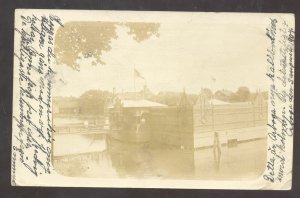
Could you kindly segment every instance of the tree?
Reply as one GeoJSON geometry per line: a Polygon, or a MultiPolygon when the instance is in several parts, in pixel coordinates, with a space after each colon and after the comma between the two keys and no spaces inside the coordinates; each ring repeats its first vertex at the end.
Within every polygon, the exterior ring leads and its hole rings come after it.
{"type": "Polygon", "coordinates": [[[180,93],[174,92],[159,92],[158,94],[152,97],[152,101],[153,100],[160,103],[165,104],[169,106],[176,106],[180,97],[180,93]]]}
{"type": "Polygon", "coordinates": [[[205,88],[200,91],[203,92],[207,98],[207,99],[211,99],[212,98],[212,94],[213,94],[211,90],[207,88],[205,88]]]}
{"type": "Polygon", "coordinates": [[[251,95],[249,88],[244,86],[241,87],[240,86],[235,94],[236,99],[240,102],[242,102],[249,101],[250,99],[250,93],[251,95]]]}
{"type": "Polygon", "coordinates": [[[96,22],[69,22],[64,24],[64,27],[60,27],[57,31],[55,37],[55,47],[54,51],[56,58],[57,64],[64,64],[76,70],[80,70],[80,66],[77,61],[83,58],[91,58],[92,62],[90,63],[93,65],[101,64],[102,65],[106,65],[102,58],[103,53],[110,51],[112,49],[111,44],[113,40],[118,38],[117,31],[117,27],[122,27],[128,29],[128,34],[137,42],[141,42],[149,38],[153,35],[157,37],[159,36],[159,32],[158,32],[160,25],[159,23],[153,23],[131,22],[126,23],[108,22],[98,21],[96,22]]]}
{"type": "Polygon", "coordinates": [[[95,90],[91,90],[87,91],[80,96],[79,101],[80,112],[83,114],[98,115],[103,115],[104,111],[104,107],[106,102],[109,97],[111,97],[111,93],[107,91],[95,90]]]}

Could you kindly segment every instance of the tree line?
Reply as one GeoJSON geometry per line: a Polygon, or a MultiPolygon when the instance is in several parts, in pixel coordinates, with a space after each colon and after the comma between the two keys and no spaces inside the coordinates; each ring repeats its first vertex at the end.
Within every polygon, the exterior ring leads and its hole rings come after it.
{"type": "MultiPolygon", "coordinates": [[[[113,93],[108,91],[96,90],[89,90],[85,92],[79,97],[77,98],[72,97],[72,100],[77,100],[77,104],[79,109],[79,114],[102,115],[104,112],[105,106],[110,99],[113,95],[113,93]]],[[[202,89],[202,92],[204,92],[208,99],[215,99],[227,102],[252,102],[256,98],[257,92],[251,92],[248,87],[243,86],[240,87],[234,92],[226,90],[218,90],[213,93],[209,88],[202,89]]],[[[154,94],[148,91],[147,94],[142,98],[149,100],[157,102],[171,106],[176,106],[178,103],[183,92],[159,92],[158,94],[154,94]]],[[[187,92],[187,97],[192,104],[195,103],[199,95],[195,94],[188,94],[187,92]]],[[[262,92],[265,99],[267,99],[267,92],[262,92]]],[[[143,93],[139,94],[143,96],[143,93]]]]}

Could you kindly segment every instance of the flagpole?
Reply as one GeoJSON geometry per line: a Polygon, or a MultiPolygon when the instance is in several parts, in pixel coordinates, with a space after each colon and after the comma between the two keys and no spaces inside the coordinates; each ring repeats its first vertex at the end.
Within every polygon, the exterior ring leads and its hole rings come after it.
{"type": "Polygon", "coordinates": [[[135,100],[137,98],[136,95],[136,81],[135,76],[136,78],[135,70],[135,66],[133,70],[134,86],[134,88],[135,100]]]}
{"type": "Polygon", "coordinates": [[[147,88],[146,81],[144,78],[144,86],[143,90],[144,88],[143,93],[144,91],[143,95],[143,99],[145,99],[145,96],[146,92],[145,94],[146,90],[146,86],[147,88]]]}
{"type": "Polygon", "coordinates": [[[215,130],[215,126],[213,125],[215,125],[214,121],[215,123],[214,114],[214,100],[213,102],[214,98],[214,85],[213,87],[214,83],[214,79],[216,78],[212,77],[211,78],[211,87],[212,93],[211,98],[212,112],[212,124],[213,132],[216,132],[213,130],[215,130]]]}

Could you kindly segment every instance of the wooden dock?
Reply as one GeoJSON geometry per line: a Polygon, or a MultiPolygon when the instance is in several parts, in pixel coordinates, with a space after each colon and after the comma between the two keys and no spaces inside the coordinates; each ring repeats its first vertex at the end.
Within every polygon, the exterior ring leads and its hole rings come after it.
{"type": "Polygon", "coordinates": [[[75,134],[80,135],[84,135],[101,134],[107,134],[108,132],[108,130],[103,128],[102,126],[94,127],[90,127],[86,128],[81,126],[74,127],[76,126],[65,126],[63,127],[55,127],[54,130],[55,130],[54,134],[57,135],[75,134]]]}

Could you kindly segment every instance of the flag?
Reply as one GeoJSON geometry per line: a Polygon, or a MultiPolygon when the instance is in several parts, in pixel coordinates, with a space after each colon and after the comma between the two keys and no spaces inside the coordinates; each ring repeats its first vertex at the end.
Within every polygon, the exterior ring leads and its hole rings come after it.
{"type": "Polygon", "coordinates": [[[138,70],[134,69],[134,76],[137,77],[144,79],[144,78],[140,73],[138,70]]]}

